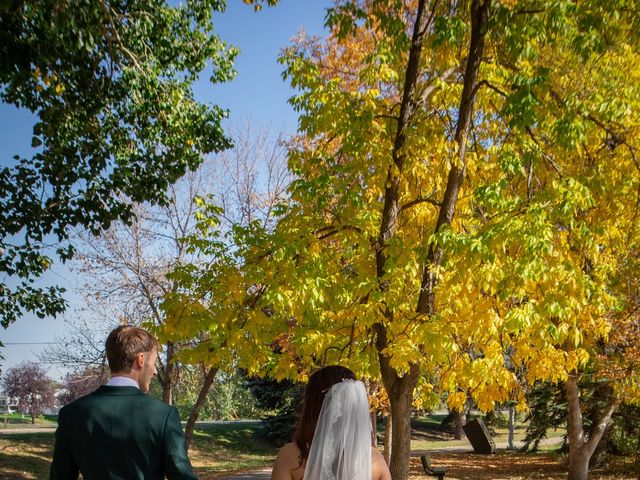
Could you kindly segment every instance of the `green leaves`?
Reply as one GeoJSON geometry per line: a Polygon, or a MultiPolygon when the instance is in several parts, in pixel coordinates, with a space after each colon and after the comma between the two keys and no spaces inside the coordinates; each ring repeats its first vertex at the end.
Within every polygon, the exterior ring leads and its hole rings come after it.
{"type": "MultiPolygon", "coordinates": [[[[221,122],[227,113],[217,107],[200,104],[194,100],[192,84],[209,65],[212,82],[225,81],[233,77],[233,60],[238,50],[226,46],[212,31],[212,11],[225,5],[219,1],[188,2],[175,7],[152,0],[130,3],[73,1],[61,8],[59,2],[43,0],[0,8],[0,99],[31,111],[40,118],[34,127],[32,147],[38,149],[34,156],[2,170],[0,179],[0,247],[8,252],[2,257],[3,273],[23,272],[25,280],[41,275],[46,268],[30,263],[24,268],[13,265],[7,242],[8,236],[17,235],[24,240],[24,253],[38,255],[45,238],[52,233],[60,241],[67,239],[71,228],[78,226],[96,233],[108,227],[115,220],[127,221],[131,216],[130,202],[164,203],[167,187],[187,172],[196,168],[206,154],[223,150],[231,144],[222,131],[221,122]]],[[[18,311],[35,303],[27,300],[30,290],[12,292],[5,286],[0,301],[9,305],[4,311],[18,311]]],[[[70,258],[73,250],[59,251],[63,259],[70,258]]],[[[62,302],[58,301],[49,313],[59,312],[62,302]]],[[[54,298],[57,291],[51,290],[48,298],[54,298]]]]}
{"type": "Polygon", "coordinates": [[[355,32],[359,23],[363,21],[366,17],[366,12],[356,3],[348,2],[338,6],[327,9],[325,26],[334,31],[337,36],[343,38],[347,37],[355,32]]]}
{"type": "Polygon", "coordinates": [[[465,40],[465,36],[468,30],[468,26],[462,18],[455,16],[439,16],[435,18],[433,38],[432,43],[433,47],[437,47],[443,44],[449,44],[450,46],[457,47],[461,46],[465,40]]]}
{"type": "Polygon", "coordinates": [[[539,67],[533,75],[516,74],[513,79],[512,88],[512,92],[505,102],[501,113],[509,119],[509,126],[513,128],[525,129],[533,125],[539,117],[541,104],[539,97],[542,93],[549,78],[550,69],[543,67],[539,67]]]}
{"type": "Polygon", "coordinates": [[[5,328],[22,316],[24,311],[29,311],[39,318],[43,318],[47,316],[54,316],[63,312],[67,306],[67,302],[61,297],[66,289],[58,287],[49,287],[45,289],[35,288],[30,285],[24,283],[17,288],[11,290],[6,284],[0,284],[0,321],[0,325],[5,328]]]}

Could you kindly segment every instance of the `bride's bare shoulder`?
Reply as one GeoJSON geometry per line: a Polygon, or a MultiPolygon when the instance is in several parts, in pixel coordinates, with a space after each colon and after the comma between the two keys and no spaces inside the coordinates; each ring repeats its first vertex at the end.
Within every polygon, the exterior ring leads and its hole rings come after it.
{"type": "Polygon", "coordinates": [[[295,442],[290,442],[281,447],[279,451],[278,456],[283,456],[287,458],[293,457],[291,458],[299,459],[300,455],[300,450],[295,442]]]}
{"type": "Polygon", "coordinates": [[[374,447],[372,450],[372,480],[391,480],[391,476],[386,462],[383,455],[374,447]]]}
{"type": "Polygon", "coordinates": [[[303,473],[301,458],[300,451],[296,443],[292,442],[283,446],[279,451],[275,461],[272,476],[272,480],[288,480],[298,478],[298,470],[303,473]]]}

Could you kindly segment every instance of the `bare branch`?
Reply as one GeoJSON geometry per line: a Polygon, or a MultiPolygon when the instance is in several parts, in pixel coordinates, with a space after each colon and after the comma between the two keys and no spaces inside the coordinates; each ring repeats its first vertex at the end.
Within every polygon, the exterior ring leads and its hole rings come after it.
{"type": "Polygon", "coordinates": [[[421,203],[428,203],[438,208],[442,207],[441,206],[441,203],[433,198],[431,197],[427,197],[423,198],[418,198],[404,204],[400,207],[400,210],[403,211],[421,203]]]}

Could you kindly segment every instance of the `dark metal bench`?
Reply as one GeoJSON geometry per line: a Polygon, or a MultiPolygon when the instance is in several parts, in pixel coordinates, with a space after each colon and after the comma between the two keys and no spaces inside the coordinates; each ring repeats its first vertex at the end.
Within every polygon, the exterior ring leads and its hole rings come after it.
{"type": "Polygon", "coordinates": [[[431,458],[429,454],[425,454],[420,457],[425,474],[431,476],[438,477],[439,480],[441,480],[444,478],[447,469],[443,467],[433,467],[431,464],[431,458]]]}

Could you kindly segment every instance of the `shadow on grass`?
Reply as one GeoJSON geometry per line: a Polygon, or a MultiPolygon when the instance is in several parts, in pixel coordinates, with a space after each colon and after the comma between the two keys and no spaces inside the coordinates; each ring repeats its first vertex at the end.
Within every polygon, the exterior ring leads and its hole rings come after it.
{"type": "Polygon", "coordinates": [[[53,433],[44,433],[40,434],[14,434],[10,436],[0,436],[0,478],[25,480],[29,479],[41,479],[48,478],[49,468],[52,456],[53,450],[54,437],[53,433]]]}
{"type": "Polygon", "coordinates": [[[230,423],[206,425],[200,426],[195,430],[194,439],[196,438],[201,442],[213,442],[224,448],[240,452],[254,452],[258,449],[267,452],[272,452],[274,448],[273,444],[266,439],[263,435],[261,422],[258,421],[254,422],[230,423]]]}
{"type": "Polygon", "coordinates": [[[412,438],[432,441],[447,440],[453,439],[453,434],[446,428],[442,426],[442,422],[447,415],[430,415],[425,417],[412,418],[411,420],[412,438]]]}
{"type": "Polygon", "coordinates": [[[248,423],[237,423],[204,425],[195,430],[192,445],[189,454],[193,465],[199,475],[211,472],[220,472],[259,467],[270,464],[275,457],[277,451],[273,444],[263,436],[262,427],[259,421],[248,423]]]}

